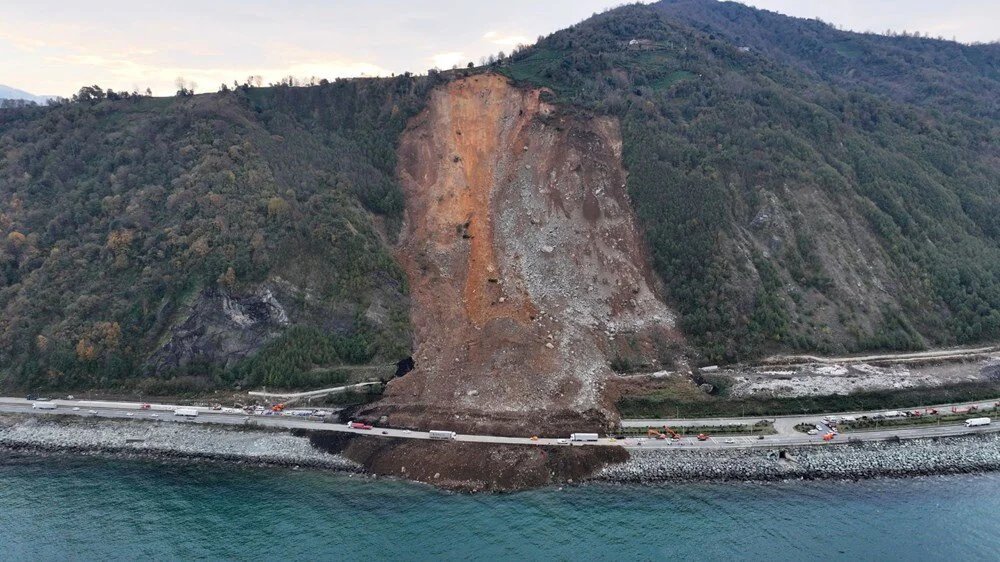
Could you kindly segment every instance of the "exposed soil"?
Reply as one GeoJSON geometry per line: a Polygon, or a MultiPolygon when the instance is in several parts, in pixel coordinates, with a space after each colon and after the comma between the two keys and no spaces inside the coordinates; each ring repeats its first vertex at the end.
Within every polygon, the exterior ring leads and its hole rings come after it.
{"type": "Polygon", "coordinates": [[[416,350],[414,371],[389,383],[384,400],[361,414],[394,426],[489,432],[499,434],[551,433],[612,426],[618,417],[603,390],[611,358],[623,353],[653,366],[662,350],[681,341],[671,311],[658,298],[644,247],[625,188],[619,127],[612,118],[563,113],[541,100],[542,90],[517,88],[498,75],[482,75],[454,81],[434,92],[425,111],[413,119],[402,137],[399,152],[399,176],[406,195],[405,225],[396,254],[409,277],[416,350]]]}
{"type": "Polygon", "coordinates": [[[539,446],[535,447],[523,446],[379,438],[328,432],[307,432],[313,446],[331,453],[339,454],[362,465],[374,474],[397,477],[429,483],[442,488],[464,491],[509,491],[582,480],[593,475],[609,464],[624,462],[629,459],[629,453],[622,447],[539,446]]]}

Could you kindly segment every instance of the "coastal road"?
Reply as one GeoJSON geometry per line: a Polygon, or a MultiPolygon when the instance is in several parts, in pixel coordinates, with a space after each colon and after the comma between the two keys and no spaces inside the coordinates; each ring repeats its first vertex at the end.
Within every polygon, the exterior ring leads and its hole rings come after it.
{"type": "MultiPolygon", "coordinates": [[[[858,418],[865,416],[871,417],[888,410],[873,410],[869,411],[841,412],[816,414],[758,417],[702,418],[692,419],[624,419],[621,423],[622,427],[635,428],[661,428],[665,425],[669,427],[692,427],[715,426],[750,426],[763,420],[772,422],[778,436],[794,436],[802,434],[794,429],[796,425],[803,424],[817,425],[822,423],[822,419],[826,417],[837,417],[852,416],[858,418]]],[[[989,400],[961,403],[943,404],[902,409],[898,411],[923,411],[929,409],[935,409],[943,413],[951,413],[951,408],[966,409],[971,406],[975,406],[981,410],[994,408],[998,400],[989,400]]],[[[969,417],[978,417],[973,412],[969,417]]],[[[873,433],[865,431],[864,436],[873,433]]],[[[901,428],[893,430],[899,432],[901,428]]]]}
{"type": "Polygon", "coordinates": [[[762,361],[762,365],[814,363],[827,364],[846,364],[864,362],[882,362],[886,361],[899,362],[925,361],[932,360],[953,360],[979,356],[1000,351],[1000,346],[992,346],[969,348],[949,348],[924,351],[857,356],[823,357],[811,355],[779,355],[766,358],[762,361]]]}
{"type": "MultiPolygon", "coordinates": [[[[181,406],[162,404],[151,404],[149,409],[140,409],[143,403],[76,400],[51,400],[58,407],[52,411],[32,408],[36,403],[22,398],[0,397],[0,413],[9,413],[35,415],[69,415],[104,418],[130,419],[162,423],[217,424],[288,429],[303,429],[411,439],[431,439],[428,432],[389,428],[355,429],[339,423],[333,424],[290,416],[252,416],[216,411],[209,408],[195,408],[200,413],[195,419],[173,415],[173,410],[181,406]]],[[[1000,422],[988,426],[969,428],[959,425],[924,426],[852,433],[838,436],[834,441],[825,442],[820,435],[810,436],[793,430],[763,437],[731,436],[710,437],[707,441],[699,441],[694,437],[661,440],[641,438],[616,439],[604,438],[584,445],[611,446],[647,449],[698,449],[820,445],[856,440],[873,441],[899,438],[906,439],[953,436],[1000,431],[1000,422]]],[[[520,445],[559,445],[560,439],[458,434],[455,440],[465,442],[520,445]]],[[[666,423],[680,426],[686,424],[714,425],[723,422],[753,423],[761,418],[737,418],[712,420],[628,420],[628,423],[661,426],[666,423]]],[[[787,417],[792,420],[799,418],[816,420],[820,415],[787,417]]],[[[781,427],[794,427],[785,423],[781,427]]]]}

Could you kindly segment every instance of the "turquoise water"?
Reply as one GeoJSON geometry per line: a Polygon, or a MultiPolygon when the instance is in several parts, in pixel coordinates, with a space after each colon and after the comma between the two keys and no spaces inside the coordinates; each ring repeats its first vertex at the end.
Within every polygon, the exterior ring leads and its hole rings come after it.
{"type": "Polygon", "coordinates": [[[175,464],[73,457],[8,457],[0,461],[0,560],[119,559],[404,560],[501,559],[588,560],[741,559],[766,560],[997,560],[1000,556],[1000,474],[847,482],[795,482],[764,484],[684,484],[653,486],[588,485],[501,495],[460,495],[402,482],[365,479],[317,471],[236,467],[222,464],[175,464]]]}

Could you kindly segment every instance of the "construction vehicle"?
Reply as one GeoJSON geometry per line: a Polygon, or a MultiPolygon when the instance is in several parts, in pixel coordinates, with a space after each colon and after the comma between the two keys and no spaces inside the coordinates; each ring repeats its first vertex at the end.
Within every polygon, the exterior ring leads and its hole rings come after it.
{"type": "Polygon", "coordinates": [[[280,412],[284,410],[285,408],[285,404],[283,403],[279,403],[274,405],[271,409],[274,412],[280,412]]]}
{"type": "Polygon", "coordinates": [[[653,428],[647,428],[647,437],[654,438],[660,440],[666,439],[668,434],[673,439],[679,439],[682,437],[670,428],[664,424],[663,428],[663,432],[653,428]]]}
{"type": "Polygon", "coordinates": [[[831,441],[836,437],[835,433],[830,432],[823,435],[823,440],[826,441],[831,441]]]}
{"type": "Polygon", "coordinates": [[[972,413],[978,410],[978,406],[972,405],[965,408],[960,408],[952,407],[951,409],[952,413],[959,414],[965,414],[972,413]]]}

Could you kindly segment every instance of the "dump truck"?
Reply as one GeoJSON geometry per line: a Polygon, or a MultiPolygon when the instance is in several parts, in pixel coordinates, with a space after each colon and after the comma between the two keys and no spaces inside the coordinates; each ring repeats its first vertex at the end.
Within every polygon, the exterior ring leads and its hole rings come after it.
{"type": "Polygon", "coordinates": [[[990,425],[992,419],[988,417],[981,417],[979,418],[973,418],[965,420],[965,427],[974,427],[990,425]]]}
{"type": "Polygon", "coordinates": [[[455,439],[457,434],[453,431],[437,430],[429,430],[429,438],[432,439],[447,440],[451,440],[455,439]]]}
{"type": "Polygon", "coordinates": [[[570,437],[570,441],[579,442],[597,442],[599,438],[598,433],[573,433],[570,437]]]}
{"type": "Polygon", "coordinates": [[[198,416],[198,410],[191,408],[178,408],[174,410],[174,416],[180,416],[184,417],[193,418],[198,416]]]}

